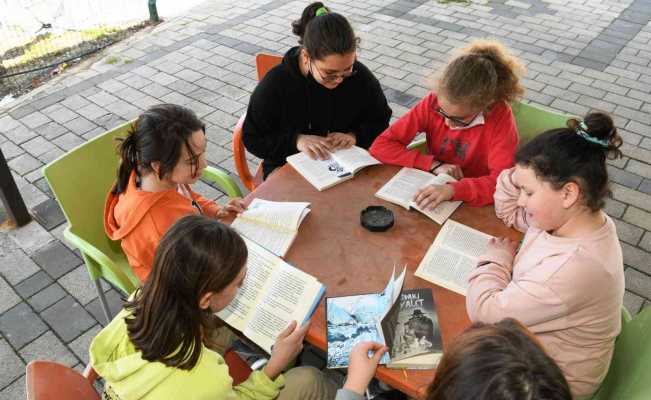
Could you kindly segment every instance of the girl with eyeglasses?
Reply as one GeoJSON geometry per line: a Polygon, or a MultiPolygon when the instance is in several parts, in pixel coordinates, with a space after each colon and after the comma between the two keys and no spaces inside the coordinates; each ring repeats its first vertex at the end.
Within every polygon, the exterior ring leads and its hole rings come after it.
{"type": "Polygon", "coordinates": [[[339,14],[332,12],[319,1],[305,8],[300,19],[293,22],[293,31],[299,38],[299,46],[291,48],[284,56],[281,64],[270,70],[260,82],[252,94],[243,127],[243,141],[247,150],[263,160],[263,169],[265,178],[275,169],[285,164],[286,157],[302,151],[314,159],[328,159],[330,152],[356,145],[367,149],[376,137],[388,126],[391,112],[379,83],[370,70],[357,60],[357,49],[358,39],[346,18],[339,14]]]}
{"type": "Polygon", "coordinates": [[[120,241],[129,263],[137,277],[143,283],[151,271],[155,252],[161,238],[172,224],[183,216],[191,214],[202,214],[216,218],[225,216],[230,212],[242,212],[245,206],[240,198],[232,199],[223,207],[193,191],[191,185],[198,181],[207,165],[205,127],[192,111],[182,106],[170,104],[162,104],[153,106],[140,115],[119,145],[120,164],[115,185],[108,194],[104,210],[104,226],[109,239],[120,241]]]}
{"type": "Polygon", "coordinates": [[[508,53],[504,46],[495,41],[479,40],[471,43],[460,51],[459,55],[450,61],[436,82],[435,89],[375,140],[370,150],[371,154],[384,163],[416,168],[437,173],[447,173],[459,181],[444,185],[430,185],[423,188],[417,193],[415,200],[419,206],[432,209],[444,200],[461,200],[473,206],[492,204],[497,177],[501,171],[513,165],[513,157],[518,141],[517,129],[509,103],[520,97],[525,91],[519,79],[524,70],[519,61],[508,53]],[[422,154],[418,149],[408,150],[407,147],[419,132],[425,132],[427,141],[427,154],[422,154]]]}

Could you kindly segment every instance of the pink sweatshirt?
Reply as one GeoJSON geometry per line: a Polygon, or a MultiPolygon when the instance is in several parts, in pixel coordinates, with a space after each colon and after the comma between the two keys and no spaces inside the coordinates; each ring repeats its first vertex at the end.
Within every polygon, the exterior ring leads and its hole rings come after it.
{"type": "Polygon", "coordinates": [[[537,335],[548,353],[558,364],[569,383],[574,396],[583,397],[595,393],[606,374],[611,360],[615,340],[621,329],[621,312],[624,290],[623,257],[613,220],[604,214],[606,222],[601,228],[582,238],[561,238],[529,226],[523,209],[516,205],[519,190],[511,180],[512,168],[502,172],[498,178],[495,196],[496,215],[508,225],[526,233],[518,254],[514,257],[501,251],[488,251],[480,260],[480,265],[470,276],[466,302],[470,320],[492,323],[507,317],[518,319],[537,335]]]}

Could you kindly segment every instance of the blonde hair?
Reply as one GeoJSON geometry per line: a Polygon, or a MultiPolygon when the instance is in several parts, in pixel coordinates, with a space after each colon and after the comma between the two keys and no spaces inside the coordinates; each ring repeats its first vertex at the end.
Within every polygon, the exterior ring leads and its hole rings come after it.
{"type": "Polygon", "coordinates": [[[459,54],[448,63],[440,77],[436,80],[435,85],[438,94],[442,94],[448,98],[450,102],[457,104],[467,104],[473,108],[484,109],[497,101],[511,102],[521,97],[524,93],[524,88],[520,81],[520,77],[527,71],[517,58],[511,55],[504,45],[494,40],[482,40],[473,41],[459,51],[459,54]]]}

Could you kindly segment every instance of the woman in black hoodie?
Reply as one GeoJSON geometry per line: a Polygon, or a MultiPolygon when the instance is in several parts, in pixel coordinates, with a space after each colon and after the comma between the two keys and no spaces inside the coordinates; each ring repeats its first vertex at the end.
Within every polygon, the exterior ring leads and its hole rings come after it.
{"type": "Polygon", "coordinates": [[[292,23],[293,31],[299,38],[299,46],[290,49],[284,56],[282,63],[270,70],[261,81],[252,94],[243,127],[243,141],[248,151],[263,159],[264,179],[275,169],[285,164],[286,157],[301,151],[313,158],[328,159],[330,152],[355,145],[368,149],[376,137],[388,127],[391,111],[379,83],[370,70],[357,60],[356,51],[358,41],[349,23],[342,15],[331,12],[319,1],[305,8],[301,18],[292,23]]]}

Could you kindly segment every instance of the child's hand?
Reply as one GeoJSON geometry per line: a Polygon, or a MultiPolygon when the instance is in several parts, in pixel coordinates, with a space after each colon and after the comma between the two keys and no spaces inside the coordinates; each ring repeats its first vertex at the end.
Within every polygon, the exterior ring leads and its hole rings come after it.
{"type": "Polygon", "coordinates": [[[275,343],[273,346],[270,360],[266,365],[263,371],[270,379],[274,380],[303,349],[303,340],[309,328],[309,323],[299,328],[296,321],[292,321],[285,330],[279,334],[275,343]]]}
{"type": "Polygon", "coordinates": [[[457,180],[459,180],[463,178],[463,173],[461,167],[457,165],[451,164],[445,164],[445,163],[437,167],[433,172],[436,174],[444,173],[451,176],[457,180]]]}
{"type": "Polygon", "coordinates": [[[360,342],[353,347],[349,357],[349,362],[348,373],[344,388],[345,388],[361,395],[364,393],[369,383],[373,377],[378,364],[381,358],[388,348],[380,343],[372,342],[360,342]],[[368,355],[369,351],[375,352],[370,359],[368,355]]]}
{"type": "Polygon", "coordinates": [[[452,199],[454,195],[454,188],[450,185],[447,184],[443,185],[428,185],[418,191],[413,199],[420,208],[432,210],[439,204],[444,201],[452,199]]]}
{"type": "Polygon", "coordinates": [[[231,199],[219,210],[217,214],[217,218],[225,217],[230,213],[240,213],[245,211],[247,207],[242,198],[237,197],[231,199]]]}
{"type": "Polygon", "coordinates": [[[306,135],[302,134],[297,136],[296,146],[298,150],[308,155],[311,159],[316,160],[316,159],[325,160],[330,158],[330,151],[332,151],[332,146],[328,138],[315,135],[306,135]]]}
{"type": "Polygon", "coordinates": [[[497,251],[503,251],[514,257],[518,246],[518,242],[513,241],[507,238],[491,238],[488,243],[487,252],[492,250],[497,251]]]}
{"type": "Polygon", "coordinates": [[[351,147],[356,144],[356,137],[353,133],[332,132],[334,133],[329,133],[327,137],[331,144],[331,150],[334,151],[340,149],[346,149],[351,147]]]}

